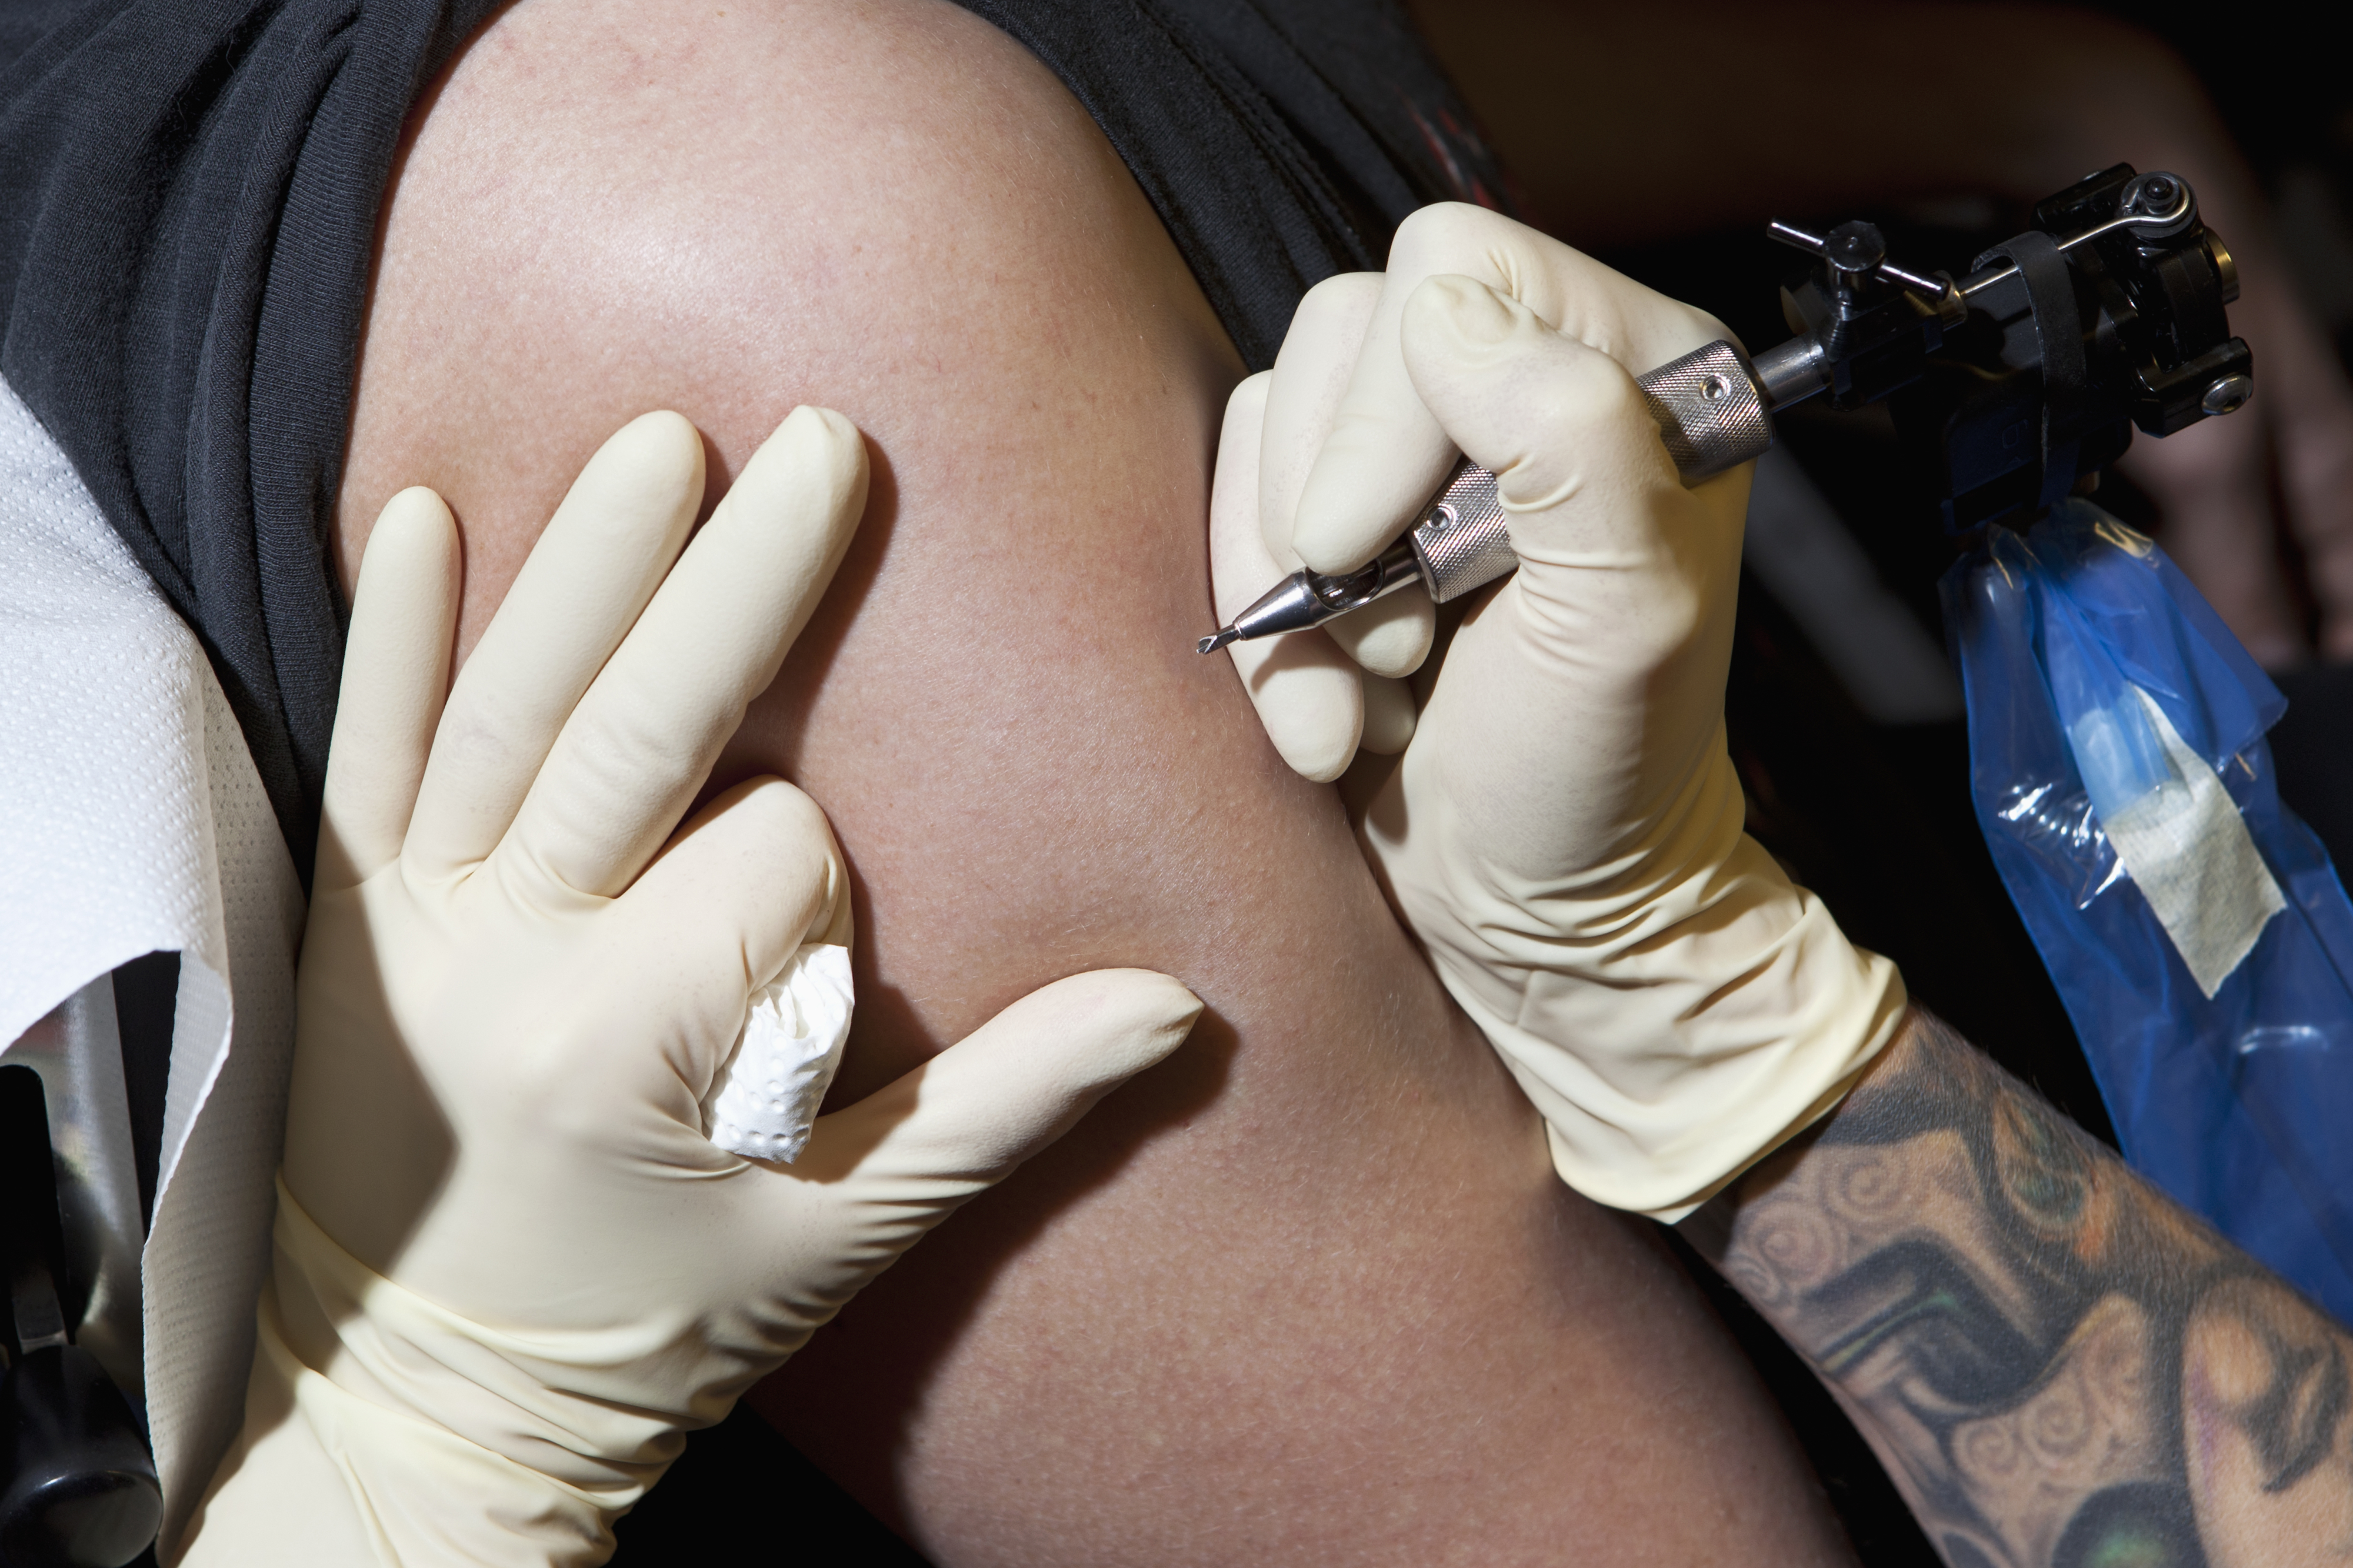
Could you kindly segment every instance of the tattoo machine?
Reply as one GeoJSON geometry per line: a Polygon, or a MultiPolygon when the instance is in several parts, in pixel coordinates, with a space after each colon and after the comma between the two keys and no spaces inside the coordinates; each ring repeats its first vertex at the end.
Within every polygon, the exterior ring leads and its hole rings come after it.
{"type": "MultiPolygon", "coordinates": [[[[2031,229],[1978,257],[1968,277],[1922,273],[1892,263],[1878,228],[1852,221],[1819,236],[1778,221],[1767,233],[1820,258],[1812,276],[1788,296],[1794,338],[1753,358],[1721,340],[1638,378],[1668,448],[1688,483],[1756,458],[1772,444],[1770,414],[1820,395],[1842,412],[1886,400],[1915,467],[1934,481],[1947,529],[1960,533],[2018,510],[2052,506],[2126,451],[2135,426],[2157,437],[2242,407],[2253,394],[2252,356],[2244,341],[2230,335],[2223,307],[2238,296],[2236,267],[2221,239],[2200,221],[2194,193],[2179,176],[2115,165],[2038,204],[2031,229]]],[[[1198,645],[1199,652],[1326,623],[1418,581],[1443,604],[1516,569],[1493,474],[1465,461],[1398,542],[1356,573],[1294,573],[1198,645]]]]}

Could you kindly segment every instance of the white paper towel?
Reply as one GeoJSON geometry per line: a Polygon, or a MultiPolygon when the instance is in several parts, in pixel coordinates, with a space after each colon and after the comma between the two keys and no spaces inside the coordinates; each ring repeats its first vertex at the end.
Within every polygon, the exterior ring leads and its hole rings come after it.
{"type": "Polygon", "coordinates": [[[124,962],[154,950],[183,954],[158,1189],[142,1272],[145,1396],[172,1542],[238,1425],[253,1339],[252,1307],[266,1265],[292,1031],[292,974],[303,914],[299,884],[264,790],[227,700],[200,647],[113,533],[67,458],[13,392],[0,384],[0,1043],[13,1042],[56,1006],[124,962]]]}
{"type": "Polygon", "coordinates": [[[791,1162],[803,1152],[820,1104],[838,1068],[849,1026],[853,1000],[849,949],[838,943],[807,943],[798,949],[784,971],[754,997],[744,1030],[702,1104],[705,1133],[715,1145],[746,1158],[791,1162]]]}

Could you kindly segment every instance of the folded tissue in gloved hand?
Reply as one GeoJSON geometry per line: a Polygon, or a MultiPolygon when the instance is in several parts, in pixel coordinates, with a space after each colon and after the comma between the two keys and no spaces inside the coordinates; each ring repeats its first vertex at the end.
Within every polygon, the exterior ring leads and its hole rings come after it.
{"type": "Polygon", "coordinates": [[[811,943],[802,945],[776,978],[757,993],[733,1053],[720,1070],[702,1104],[705,1132],[714,1145],[746,1158],[790,1163],[803,1152],[820,1105],[840,1060],[851,1017],[853,993],[849,948],[839,943],[811,943]]]}
{"type": "Polygon", "coordinates": [[[2279,692],[2201,596],[2154,543],[2084,501],[2068,500],[2024,536],[1997,526],[1943,583],[1947,626],[1968,699],[1972,795],[1993,859],[2072,1018],[2128,1160],[2171,1194],[2348,1322],[2353,1316],[2353,909],[2321,844],[2280,801],[2264,733],[2285,709],[2279,692]]]}

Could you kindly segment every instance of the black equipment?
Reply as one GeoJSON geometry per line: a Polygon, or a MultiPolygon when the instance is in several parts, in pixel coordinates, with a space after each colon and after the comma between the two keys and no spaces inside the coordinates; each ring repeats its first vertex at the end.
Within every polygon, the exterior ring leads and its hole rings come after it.
{"type": "Polygon", "coordinates": [[[10,1312],[0,1347],[8,1365],[0,1384],[0,1568],[121,1568],[153,1541],[162,1516],[160,1485],[149,1451],[127,1401],[89,1352],[70,1342],[56,1282],[63,1253],[42,1082],[29,1067],[0,1066],[0,1266],[7,1279],[10,1312]]]}
{"type": "Polygon", "coordinates": [[[2236,267],[2220,237],[2200,221],[2193,192],[2179,176],[2117,164],[2037,204],[2031,229],[1978,257],[1968,278],[1921,274],[1891,264],[1877,227],[1847,222],[1820,237],[1776,222],[1772,237],[1820,258],[1812,278],[1783,297],[1788,323],[1812,349],[1810,367],[1832,407],[1852,410],[1885,398],[1914,468],[1932,483],[1948,530],[1962,532],[2013,511],[2052,505],[2125,452],[2135,427],[2158,437],[2242,406],[2253,392],[2252,353],[2229,330],[2224,307],[2238,297],[2236,267]]]}

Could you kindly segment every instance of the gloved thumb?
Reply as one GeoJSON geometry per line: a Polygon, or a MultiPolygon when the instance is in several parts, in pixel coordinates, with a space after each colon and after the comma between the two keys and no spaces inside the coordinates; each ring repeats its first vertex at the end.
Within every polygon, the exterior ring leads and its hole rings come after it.
{"type": "MultiPolygon", "coordinates": [[[[1400,329],[1403,358],[1418,395],[1466,456],[1496,472],[1503,505],[1514,516],[1514,542],[1523,560],[1544,559],[1550,521],[1593,510],[1605,516],[1637,491],[1653,487],[1680,489],[1680,480],[1633,376],[1611,356],[1556,330],[1524,304],[1469,277],[1441,275],[1426,279],[1407,301],[1400,329]],[[1602,503],[1598,510],[1573,506],[1580,498],[1602,503]]],[[[1597,542],[1588,535],[1576,542],[1588,549],[1597,542]]]]}
{"type": "Polygon", "coordinates": [[[820,1119],[795,1173],[818,1180],[846,1179],[861,1206],[880,1205],[925,1228],[961,1201],[994,1184],[1063,1133],[1113,1087],[1168,1056],[1186,1038],[1203,1005],[1176,981],[1148,970],[1124,969],[1091,972],[1056,982],[1018,1001],[945,1052],[852,1107],[820,1119]]]}

